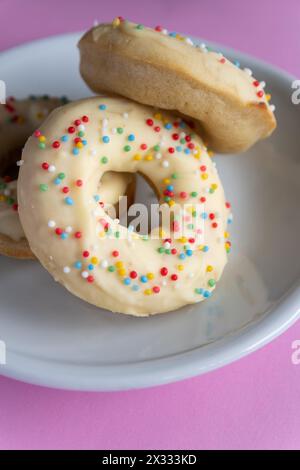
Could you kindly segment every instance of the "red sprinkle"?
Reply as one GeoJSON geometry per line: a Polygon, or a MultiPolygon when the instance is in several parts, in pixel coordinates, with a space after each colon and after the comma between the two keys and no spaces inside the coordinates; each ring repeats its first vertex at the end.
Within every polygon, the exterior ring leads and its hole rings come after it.
{"type": "Polygon", "coordinates": [[[135,271],[131,271],[130,274],[130,278],[135,279],[137,276],[137,272],[135,271]]]}
{"type": "Polygon", "coordinates": [[[206,198],[204,197],[200,197],[200,201],[201,203],[205,203],[206,202],[206,198]]]}
{"type": "Polygon", "coordinates": [[[89,121],[89,120],[88,116],[84,115],[83,117],[82,115],[82,121],[85,122],[85,123],[89,121]]]}
{"type": "Polygon", "coordinates": [[[16,203],[15,202],[12,206],[12,208],[14,211],[18,211],[18,204],[16,203]]]}
{"type": "Polygon", "coordinates": [[[177,133],[176,133],[172,134],[173,141],[174,140],[178,140],[179,138],[179,134],[177,133]]]}
{"type": "Polygon", "coordinates": [[[161,27],[163,26],[159,26],[159,25],[155,27],[155,31],[160,32],[161,32],[163,28],[161,27]]]}
{"type": "Polygon", "coordinates": [[[69,192],[69,188],[66,186],[62,188],[62,192],[66,194],[69,192]]]}
{"type": "Polygon", "coordinates": [[[212,228],[217,228],[218,226],[217,222],[213,222],[215,223],[212,223],[212,228]]]}
{"type": "Polygon", "coordinates": [[[113,258],[114,257],[118,257],[119,256],[119,252],[116,250],[115,249],[112,253],[113,258]]]}
{"type": "Polygon", "coordinates": [[[80,231],[76,231],[78,232],[75,232],[74,236],[76,236],[74,237],[78,239],[82,237],[82,233],[80,231]]]}
{"type": "Polygon", "coordinates": [[[207,167],[205,165],[201,165],[200,168],[201,171],[204,172],[206,171],[207,167]]]}
{"type": "Polygon", "coordinates": [[[187,198],[188,195],[187,192],[183,191],[181,192],[180,193],[180,197],[183,199],[187,198]]]}
{"type": "Polygon", "coordinates": [[[152,289],[155,294],[158,294],[160,291],[160,287],[158,286],[154,286],[153,289],[152,289]]]}
{"type": "Polygon", "coordinates": [[[171,276],[171,280],[174,281],[176,281],[178,278],[177,274],[172,274],[171,276]]]}
{"type": "Polygon", "coordinates": [[[142,150],[146,150],[147,148],[147,144],[144,143],[140,145],[140,147],[142,150]]]}
{"type": "Polygon", "coordinates": [[[57,149],[58,148],[60,147],[60,142],[59,141],[55,141],[52,143],[52,147],[57,149]]]}
{"type": "Polygon", "coordinates": [[[259,98],[263,97],[264,93],[261,89],[258,93],[257,91],[257,95],[259,98]]]}
{"type": "Polygon", "coordinates": [[[191,136],[189,135],[188,134],[185,138],[186,142],[190,142],[191,140],[191,136]]]}
{"type": "Polygon", "coordinates": [[[45,163],[41,163],[43,164],[41,165],[44,170],[48,170],[49,166],[50,165],[46,162],[43,162],[45,163]]]}
{"type": "Polygon", "coordinates": [[[87,278],[87,281],[90,283],[94,282],[94,277],[91,275],[90,274],[87,278]]]}
{"type": "Polygon", "coordinates": [[[153,120],[149,118],[149,119],[146,120],[146,124],[149,126],[152,126],[153,124],[153,120]]]}
{"type": "Polygon", "coordinates": [[[63,232],[64,231],[60,228],[56,228],[55,231],[55,232],[57,235],[61,235],[63,232]]]}
{"type": "Polygon", "coordinates": [[[231,208],[231,206],[230,202],[226,201],[228,202],[225,202],[226,209],[227,208],[231,208]]]}
{"type": "Polygon", "coordinates": [[[169,147],[168,150],[169,153],[173,154],[175,151],[174,147],[169,147]]]}
{"type": "Polygon", "coordinates": [[[155,126],[154,129],[155,132],[160,132],[161,128],[159,126],[155,126]]]}
{"type": "Polygon", "coordinates": [[[209,217],[212,221],[215,217],[215,214],[211,213],[210,212],[209,217]]]}
{"type": "Polygon", "coordinates": [[[82,255],[84,255],[82,256],[86,258],[89,257],[90,254],[89,251],[85,250],[86,251],[83,251],[82,255]]]}
{"type": "Polygon", "coordinates": [[[69,133],[71,134],[75,132],[75,128],[72,126],[71,125],[68,129],[68,133],[69,133]]]}
{"type": "Polygon", "coordinates": [[[178,249],[175,248],[171,249],[171,251],[172,255],[176,255],[177,254],[177,250],[178,249]]]}
{"type": "Polygon", "coordinates": [[[160,272],[162,276],[166,276],[168,273],[168,269],[166,267],[162,267],[160,271],[160,272]]]}
{"type": "Polygon", "coordinates": [[[78,126],[81,124],[81,120],[80,119],[76,119],[74,122],[75,125],[78,126]]]}
{"type": "Polygon", "coordinates": [[[79,178],[76,182],[76,186],[79,187],[81,187],[83,185],[83,181],[80,179],[79,178]]]}
{"type": "Polygon", "coordinates": [[[34,133],[35,138],[36,137],[40,137],[41,135],[41,131],[40,130],[36,130],[34,133]]]}
{"type": "Polygon", "coordinates": [[[258,80],[254,80],[256,81],[253,81],[253,85],[256,87],[260,86],[259,85],[259,81],[258,80]]]}

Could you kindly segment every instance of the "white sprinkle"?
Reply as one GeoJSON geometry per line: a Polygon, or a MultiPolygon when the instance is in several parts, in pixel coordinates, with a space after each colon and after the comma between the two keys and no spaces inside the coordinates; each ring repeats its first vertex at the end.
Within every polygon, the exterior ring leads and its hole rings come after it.
{"type": "Polygon", "coordinates": [[[169,34],[168,33],[168,30],[166,29],[162,29],[161,33],[165,35],[169,34]]]}
{"type": "Polygon", "coordinates": [[[71,226],[67,226],[65,230],[65,232],[70,233],[72,232],[73,228],[71,226]]]}
{"type": "Polygon", "coordinates": [[[67,274],[70,273],[71,270],[70,267],[66,266],[63,268],[63,272],[67,274]]]}
{"type": "Polygon", "coordinates": [[[266,84],[266,83],[267,82],[264,81],[260,82],[260,84],[261,88],[265,88],[266,84]]]}
{"type": "Polygon", "coordinates": [[[83,271],[82,270],[81,275],[83,278],[87,278],[89,275],[88,271],[83,271]]]}
{"type": "Polygon", "coordinates": [[[85,130],[85,126],[82,124],[81,124],[77,127],[78,131],[84,131],[85,130]]]}
{"type": "Polygon", "coordinates": [[[50,165],[48,169],[49,172],[52,173],[56,171],[56,167],[54,165],[50,165]]]}
{"type": "Polygon", "coordinates": [[[269,107],[272,112],[274,112],[276,108],[274,104],[271,104],[269,107]]]}
{"type": "Polygon", "coordinates": [[[9,196],[11,194],[11,190],[7,188],[7,189],[4,190],[3,193],[5,196],[9,196]]]}
{"type": "Polygon", "coordinates": [[[92,156],[96,156],[97,152],[96,149],[92,149],[91,148],[90,153],[92,156]]]}
{"type": "Polygon", "coordinates": [[[105,128],[108,126],[108,119],[106,118],[104,118],[102,122],[102,127],[105,128]]]}
{"type": "Polygon", "coordinates": [[[99,23],[97,19],[95,19],[93,23],[93,26],[96,27],[97,27],[99,23]]]}
{"type": "Polygon", "coordinates": [[[188,275],[188,278],[192,279],[194,277],[194,273],[192,272],[191,271],[188,275]]]}
{"type": "Polygon", "coordinates": [[[54,228],[56,226],[56,222],[53,220],[49,220],[48,223],[48,227],[50,228],[54,228]]]}
{"type": "Polygon", "coordinates": [[[253,73],[251,69],[246,67],[245,69],[244,67],[244,71],[250,76],[252,76],[253,73]]]}
{"type": "Polygon", "coordinates": [[[124,119],[128,119],[129,115],[127,112],[124,112],[123,115],[124,119]]]}
{"type": "Polygon", "coordinates": [[[162,154],[159,152],[158,151],[155,155],[155,158],[158,160],[162,158],[162,154]]]}
{"type": "Polygon", "coordinates": [[[165,280],[164,279],[161,283],[162,286],[165,287],[167,286],[167,281],[165,280]]]}
{"type": "Polygon", "coordinates": [[[192,40],[188,37],[186,37],[184,41],[188,44],[193,46],[194,44],[192,40]]]}
{"type": "Polygon", "coordinates": [[[169,249],[171,246],[170,242],[165,242],[164,244],[164,248],[169,249]]]}
{"type": "Polygon", "coordinates": [[[108,267],[108,261],[106,260],[102,260],[100,263],[101,268],[105,268],[104,269],[108,267]]]}
{"type": "Polygon", "coordinates": [[[167,168],[169,167],[169,162],[166,160],[165,159],[162,163],[162,167],[167,168]]]}
{"type": "Polygon", "coordinates": [[[24,164],[24,160],[20,160],[18,161],[17,161],[16,165],[18,166],[22,166],[24,164]]]}
{"type": "Polygon", "coordinates": [[[114,136],[117,132],[117,129],[116,128],[112,128],[111,131],[111,132],[114,136]]]}
{"type": "Polygon", "coordinates": [[[179,136],[181,139],[186,137],[186,133],[184,132],[180,132],[179,136]]]}
{"type": "Polygon", "coordinates": [[[200,46],[201,49],[206,49],[207,47],[205,43],[201,43],[200,46]]]}

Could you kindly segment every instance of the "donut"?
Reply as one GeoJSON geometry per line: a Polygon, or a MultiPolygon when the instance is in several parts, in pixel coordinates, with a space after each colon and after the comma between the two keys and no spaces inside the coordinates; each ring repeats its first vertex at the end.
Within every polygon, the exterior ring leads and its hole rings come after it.
{"type": "Polygon", "coordinates": [[[153,29],[118,18],[111,23],[98,25],[87,32],[81,39],[78,45],[80,52],[80,72],[87,85],[96,93],[107,93],[120,95],[144,104],[178,112],[196,120],[202,128],[202,135],[212,150],[223,153],[240,152],[246,150],[257,141],[270,135],[277,125],[273,112],[275,106],[269,104],[270,96],[264,92],[265,83],[253,78],[251,70],[239,68],[239,63],[233,64],[220,53],[213,52],[204,45],[195,44],[190,38],[166,30],[159,26],[153,29]]]}
{"type": "Polygon", "coordinates": [[[74,102],[54,111],[27,142],[23,152],[24,163],[21,168],[18,185],[19,213],[26,236],[33,252],[50,274],[73,294],[90,303],[113,312],[144,316],[170,311],[209,298],[225,267],[230,246],[226,223],[231,220],[230,206],[226,199],[215,165],[201,139],[184,120],[170,113],[116,97],[95,97],[74,102]],[[141,173],[156,190],[161,208],[170,209],[170,220],[143,235],[108,215],[98,203],[98,183],[105,171],[141,173]],[[43,169],[43,162],[56,167],[53,175],[43,169]],[[64,194],[63,187],[68,187],[68,193],[64,194]]]}
{"type": "MultiPolygon", "coordinates": [[[[48,115],[54,109],[69,102],[65,97],[59,98],[51,98],[46,95],[42,97],[33,96],[23,100],[17,100],[12,97],[8,98],[6,105],[0,106],[0,231],[0,254],[21,259],[30,259],[34,258],[24,234],[18,215],[17,188],[18,165],[22,165],[21,153],[27,139],[48,115]]],[[[134,181],[130,174],[113,174],[106,173],[101,182],[101,190],[108,204],[117,204],[119,195],[126,194],[132,203],[134,195],[134,181]],[[110,185],[112,178],[115,186],[110,185]]]]}

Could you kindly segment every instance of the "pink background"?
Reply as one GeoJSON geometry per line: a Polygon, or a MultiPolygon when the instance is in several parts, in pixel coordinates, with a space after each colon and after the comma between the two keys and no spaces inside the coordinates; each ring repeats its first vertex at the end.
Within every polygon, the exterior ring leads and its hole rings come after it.
{"type": "MultiPolygon", "coordinates": [[[[82,393],[51,390],[0,378],[0,449],[59,449],[63,448],[78,449],[168,449],[172,448],[185,449],[238,449],[277,448],[300,449],[300,367],[291,364],[291,341],[300,338],[300,322],[271,344],[250,356],[222,369],[200,377],[174,384],[145,390],[116,393],[82,393]]],[[[255,55],[287,70],[300,78],[299,43],[300,19],[300,2],[296,0],[277,2],[273,0],[252,0],[248,3],[237,0],[151,0],[147,1],[55,0],[48,1],[30,0],[0,0],[0,50],[40,37],[89,28],[95,19],[102,21],[120,15],[151,26],[160,24],[170,29],[213,40],[255,55]]]]}

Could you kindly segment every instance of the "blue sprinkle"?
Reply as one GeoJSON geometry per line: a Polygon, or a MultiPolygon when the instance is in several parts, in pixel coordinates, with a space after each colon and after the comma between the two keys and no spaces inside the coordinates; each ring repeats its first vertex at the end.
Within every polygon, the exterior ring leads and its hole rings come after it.
{"type": "Polygon", "coordinates": [[[104,136],[103,135],[102,140],[104,143],[109,143],[110,141],[110,140],[109,136],[104,136]]]}
{"type": "Polygon", "coordinates": [[[172,124],[170,123],[166,123],[164,127],[167,129],[171,129],[172,128],[172,124]]]}
{"type": "Polygon", "coordinates": [[[234,60],[234,65],[239,68],[240,68],[240,62],[236,60],[235,62],[234,60]]]}
{"type": "Polygon", "coordinates": [[[177,33],[175,32],[170,32],[168,35],[171,37],[176,37],[177,35],[177,33]]]}
{"type": "Polygon", "coordinates": [[[135,140],[135,136],[132,134],[131,133],[128,137],[128,141],[134,141],[135,140]]]}
{"type": "Polygon", "coordinates": [[[93,264],[89,264],[88,266],[88,270],[93,270],[94,269],[94,265],[93,264]]]}
{"type": "Polygon", "coordinates": [[[203,252],[207,252],[209,249],[209,247],[208,246],[204,246],[202,250],[203,252]]]}
{"type": "Polygon", "coordinates": [[[70,139],[69,138],[68,135],[64,135],[61,137],[61,141],[66,142],[70,139]]]}
{"type": "Polygon", "coordinates": [[[124,284],[126,285],[130,285],[131,283],[131,279],[129,278],[125,278],[123,281],[124,284]]]}
{"type": "Polygon", "coordinates": [[[77,269],[81,269],[82,267],[82,263],[80,261],[76,261],[74,264],[74,267],[77,269]]]}
{"type": "Polygon", "coordinates": [[[54,181],[55,186],[56,185],[59,185],[61,182],[60,178],[56,178],[54,181]]]}
{"type": "Polygon", "coordinates": [[[144,275],[140,277],[140,281],[143,283],[146,283],[148,280],[147,276],[144,275]]]}
{"type": "Polygon", "coordinates": [[[100,198],[100,196],[98,195],[94,195],[94,200],[97,202],[99,202],[100,198]]]}
{"type": "Polygon", "coordinates": [[[137,285],[133,285],[132,288],[133,291],[138,291],[139,290],[139,286],[137,285]]]}
{"type": "Polygon", "coordinates": [[[134,230],[134,226],[133,225],[129,225],[128,228],[128,232],[132,233],[134,230]]]}
{"type": "Polygon", "coordinates": [[[202,288],[196,288],[195,290],[195,294],[196,293],[200,295],[202,295],[204,291],[202,288]]]}
{"type": "Polygon", "coordinates": [[[88,145],[87,144],[87,140],[83,140],[81,141],[84,146],[88,145]]]}
{"type": "Polygon", "coordinates": [[[191,249],[187,249],[186,251],[186,255],[188,256],[192,256],[193,255],[193,251],[191,249]]]}
{"type": "Polygon", "coordinates": [[[169,191],[173,191],[174,190],[174,186],[172,185],[168,185],[166,189],[169,191]]]}
{"type": "Polygon", "coordinates": [[[201,218],[203,219],[207,219],[208,215],[206,212],[202,212],[204,213],[201,213],[201,218]]]}
{"type": "Polygon", "coordinates": [[[232,219],[230,218],[228,218],[227,221],[228,224],[231,224],[232,223],[232,219]]]}
{"type": "Polygon", "coordinates": [[[70,197],[66,197],[65,199],[65,203],[68,205],[73,205],[74,203],[73,199],[70,197]]]}
{"type": "Polygon", "coordinates": [[[180,128],[185,128],[186,126],[185,122],[183,121],[181,121],[179,125],[180,128]]]}
{"type": "Polygon", "coordinates": [[[180,152],[182,151],[182,146],[177,146],[176,149],[179,153],[180,152]]]}
{"type": "Polygon", "coordinates": [[[211,292],[206,290],[205,292],[204,290],[203,297],[207,298],[211,297],[212,293],[211,295],[211,292]]]}
{"type": "Polygon", "coordinates": [[[185,148],[184,153],[186,154],[190,154],[191,152],[192,151],[188,148],[185,148]]]}
{"type": "Polygon", "coordinates": [[[179,258],[183,260],[184,258],[185,260],[186,256],[184,253],[180,253],[179,258]]]}
{"type": "Polygon", "coordinates": [[[103,111],[104,110],[108,107],[104,104],[100,104],[99,107],[99,109],[103,111]]]}
{"type": "Polygon", "coordinates": [[[64,232],[61,234],[61,239],[65,240],[66,239],[68,238],[68,234],[64,232]]]}
{"type": "Polygon", "coordinates": [[[76,146],[75,148],[73,148],[72,152],[74,155],[78,155],[79,154],[79,150],[76,146]]]}

